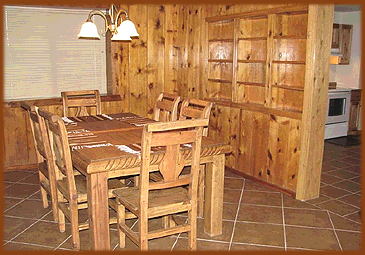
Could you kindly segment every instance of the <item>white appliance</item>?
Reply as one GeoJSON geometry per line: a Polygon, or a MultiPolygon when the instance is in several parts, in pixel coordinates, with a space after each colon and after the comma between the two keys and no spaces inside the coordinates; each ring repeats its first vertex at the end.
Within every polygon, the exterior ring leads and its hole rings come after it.
{"type": "Polygon", "coordinates": [[[351,90],[346,88],[338,88],[334,89],[328,89],[328,100],[326,117],[325,132],[325,139],[347,136],[350,106],[351,90]]]}

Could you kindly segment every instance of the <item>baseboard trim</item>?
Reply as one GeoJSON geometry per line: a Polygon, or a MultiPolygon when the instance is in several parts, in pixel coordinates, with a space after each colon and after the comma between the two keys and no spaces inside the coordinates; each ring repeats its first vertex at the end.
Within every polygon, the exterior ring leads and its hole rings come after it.
{"type": "Polygon", "coordinates": [[[20,165],[8,167],[5,167],[4,170],[5,172],[16,171],[29,170],[33,170],[37,169],[37,165],[36,163],[34,164],[20,165]]]}
{"type": "Polygon", "coordinates": [[[225,167],[226,169],[231,172],[235,174],[245,178],[253,181],[258,182],[268,187],[278,191],[282,193],[290,196],[294,198],[296,197],[296,192],[281,187],[268,182],[262,180],[252,176],[246,174],[236,170],[230,167],[226,166],[225,167]]]}

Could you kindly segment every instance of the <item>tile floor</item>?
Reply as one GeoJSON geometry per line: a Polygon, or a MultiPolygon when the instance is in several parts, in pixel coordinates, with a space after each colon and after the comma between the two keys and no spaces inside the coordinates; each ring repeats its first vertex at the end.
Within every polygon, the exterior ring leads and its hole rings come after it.
{"type": "MultiPolygon", "coordinates": [[[[226,171],[224,199],[224,211],[223,234],[212,238],[206,235],[203,230],[203,219],[198,218],[197,250],[280,250],[285,251],[302,250],[329,250],[333,251],[348,250],[361,250],[361,239],[362,229],[360,212],[361,206],[361,159],[360,146],[342,147],[325,142],[325,146],[320,195],[318,198],[303,202],[226,171]]],[[[36,171],[21,171],[7,172],[3,175],[5,180],[4,195],[4,250],[72,250],[71,246],[70,225],[63,234],[59,232],[57,223],[53,221],[50,209],[42,207],[36,171]]],[[[183,234],[149,241],[150,249],[179,250],[185,250],[187,246],[187,234],[183,234]]],[[[81,243],[81,250],[89,250],[91,246],[89,239],[89,230],[80,232],[81,243]]],[[[116,225],[111,225],[111,246],[113,250],[121,250],[118,246],[116,225]]],[[[126,249],[134,250],[138,248],[127,238],[126,249]]],[[[161,221],[156,220],[151,223],[151,228],[157,226],[161,221]]],[[[185,220],[186,216],[180,215],[177,220],[185,220]]],[[[135,220],[130,220],[130,224],[135,224],[135,220]]]]}

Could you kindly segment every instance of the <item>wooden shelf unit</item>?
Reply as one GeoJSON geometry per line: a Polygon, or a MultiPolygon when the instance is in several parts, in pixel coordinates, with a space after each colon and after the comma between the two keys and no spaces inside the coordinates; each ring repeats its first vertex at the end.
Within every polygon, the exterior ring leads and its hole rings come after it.
{"type": "Polygon", "coordinates": [[[210,118],[210,137],[228,142],[234,149],[233,153],[227,156],[226,165],[251,178],[293,193],[296,198],[302,200],[316,198],[319,194],[320,179],[319,177],[322,163],[323,143],[318,141],[324,134],[318,126],[325,117],[318,109],[325,108],[325,86],[328,82],[326,71],[330,48],[330,36],[326,31],[330,30],[333,22],[333,5],[293,5],[288,7],[274,8],[262,11],[206,18],[208,50],[208,68],[204,86],[205,98],[217,102],[210,118]],[[221,47],[228,46],[222,49],[230,63],[214,63],[215,56],[211,54],[213,46],[218,48],[217,43],[221,47]],[[223,39],[219,32],[219,25],[230,28],[223,39]],[[227,78],[213,77],[212,63],[216,64],[214,72],[227,78]],[[309,27],[312,32],[307,34],[309,27]]]}

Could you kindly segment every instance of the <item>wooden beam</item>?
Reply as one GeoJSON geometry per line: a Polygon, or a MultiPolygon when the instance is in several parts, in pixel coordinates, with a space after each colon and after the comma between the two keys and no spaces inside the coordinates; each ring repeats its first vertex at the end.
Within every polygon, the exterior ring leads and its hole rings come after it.
{"type": "Polygon", "coordinates": [[[319,196],[324,144],[325,122],[327,103],[327,98],[329,79],[329,65],[332,29],[334,10],[334,5],[309,5],[308,22],[308,32],[306,54],[306,71],[304,92],[302,125],[301,129],[302,133],[301,138],[301,155],[299,163],[298,178],[296,193],[296,199],[303,200],[313,199],[319,196]]]}

